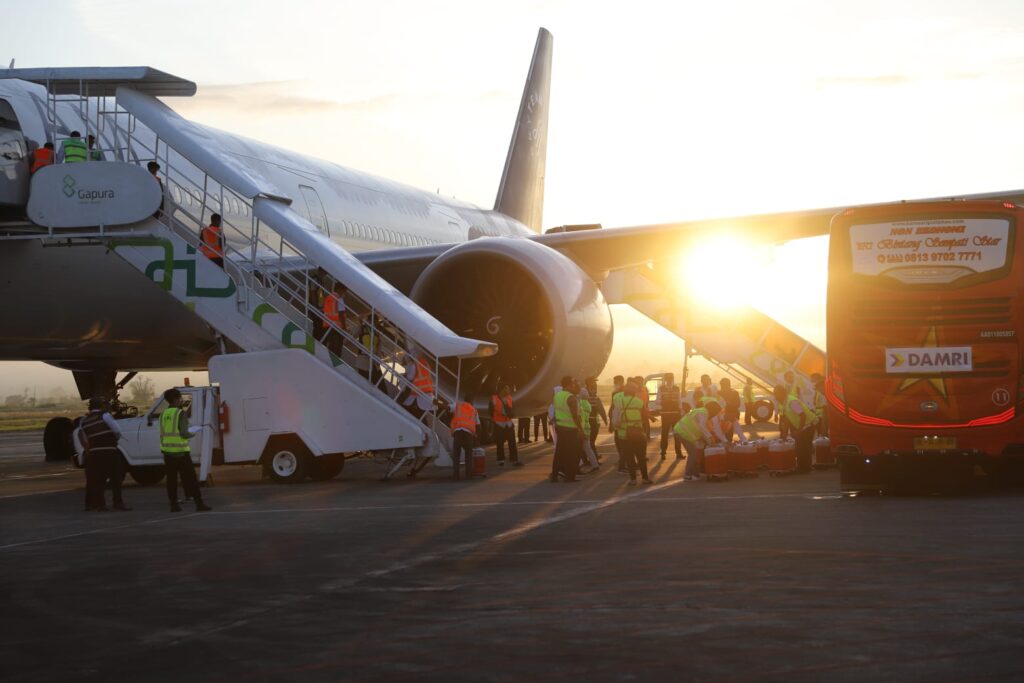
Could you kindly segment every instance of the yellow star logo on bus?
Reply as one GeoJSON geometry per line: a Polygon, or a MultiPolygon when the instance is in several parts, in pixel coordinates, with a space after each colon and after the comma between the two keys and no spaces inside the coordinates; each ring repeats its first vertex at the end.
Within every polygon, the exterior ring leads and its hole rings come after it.
{"type": "MultiPolygon", "coordinates": [[[[926,381],[945,399],[947,395],[944,379],[940,377],[917,377],[913,378],[907,378],[902,381],[897,389],[897,393],[902,392],[921,381],[926,381]]],[[[923,348],[934,348],[938,346],[936,329],[933,325],[929,330],[922,345],[923,348]]]]}

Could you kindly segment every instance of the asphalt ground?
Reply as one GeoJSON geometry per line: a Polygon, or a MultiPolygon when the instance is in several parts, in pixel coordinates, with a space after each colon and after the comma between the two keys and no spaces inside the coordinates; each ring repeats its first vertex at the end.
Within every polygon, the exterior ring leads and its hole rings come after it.
{"type": "Polygon", "coordinates": [[[524,681],[583,679],[590,681],[1024,681],[1024,498],[1018,493],[986,493],[949,499],[839,496],[836,472],[711,483],[681,481],[682,462],[658,462],[655,444],[650,447],[654,486],[631,488],[614,469],[613,446],[604,440],[602,471],[575,484],[547,482],[551,449],[544,443],[524,447],[525,468],[497,468],[490,448],[487,479],[452,482],[447,471],[429,467],[418,480],[378,481],[382,467],[368,461],[353,461],[336,481],[282,487],[263,480],[255,467],[216,468],[216,485],[205,491],[212,513],[167,513],[163,489],[128,486],[124,495],[133,512],[83,513],[82,472],[61,464],[43,463],[38,434],[0,438],[0,669],[3,681],[318,681],[363,680],[524,681]]]}

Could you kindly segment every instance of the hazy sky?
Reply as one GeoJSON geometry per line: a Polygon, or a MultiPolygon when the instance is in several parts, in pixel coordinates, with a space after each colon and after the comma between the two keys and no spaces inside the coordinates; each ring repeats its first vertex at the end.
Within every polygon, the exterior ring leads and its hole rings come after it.
{"type": "MultiPolygon", "coordinates": [[[[30,66],[146,64],[197,81],[200,95],[168,104],[199,121],[477,203],[492,205],[538,25],[555,36],[545,224],[596,222],[611,226],[1024,187],[1019,123],[1024,106],[1024,2],[971,2],[658,2],[606,3],[577,0],[498,2],[363,2],[163,0],[0,0],[6,25],[0,60],[30,66]]],[[[759,282],[753,303],[818,342],[824,343],[824,239],[761,253],[759,264],[740,265],[729,253],[720,254],[724,272],[746,271],[759,282]],[[781,291],[800,286],[812,303],[789,308],[781,291]]],[[[619,333],[612,363],[630,371],[623,349],[642,342],[679,361],[682,344],[617,309],[619,333]]],[[[0,392],[23,385],[35,366],[0,364],[0,392]]],[[[35,382],[58,382],[62,373],[34,372],[35,382]]]]}

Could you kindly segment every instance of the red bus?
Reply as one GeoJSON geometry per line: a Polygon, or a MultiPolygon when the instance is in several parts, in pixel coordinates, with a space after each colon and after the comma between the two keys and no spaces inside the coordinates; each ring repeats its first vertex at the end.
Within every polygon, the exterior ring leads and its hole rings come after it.
{"type": "Polygon", "coordinates": [[[840,462],[842,488],[848,490],[951,489],[965,483],[979,467],[992,474],[1006,473],[1024,457],[1024,428],[1020,414],[1020,352],[1022,289],[1024,267],[1015,230],[1024,210],[1013,204],[996,201],[948,201],[899,204],[848,210],[832,219],[827,310],[827,395],[832,443],[840,462]]]}

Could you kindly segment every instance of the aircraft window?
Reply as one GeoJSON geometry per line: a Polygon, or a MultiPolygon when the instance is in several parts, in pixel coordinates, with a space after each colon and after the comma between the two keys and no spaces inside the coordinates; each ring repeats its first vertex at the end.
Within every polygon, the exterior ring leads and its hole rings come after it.
{"type": "Polygon", "coordinates": [[[374,227],[373,230],[374,236],[376,241],[380,242],[384,242],[382,231],[378,228],[374,227]]]}
{"type": "Polygon", "coordinates": [[[177,204],[181,204],[182,200],[182,195],[180,189],[177,185],[171,185],[171,194],[173,199],[177,204]]]}

